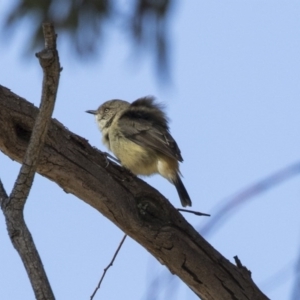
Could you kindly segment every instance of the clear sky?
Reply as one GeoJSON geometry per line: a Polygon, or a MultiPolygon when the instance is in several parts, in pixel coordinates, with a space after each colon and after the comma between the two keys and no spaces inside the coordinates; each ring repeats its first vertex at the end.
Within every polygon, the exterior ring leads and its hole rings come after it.
{"type": "MultiPolygon", "coordinates": [[[[192,199],[193,209],[214,214],[218,205],[254,183],[300,160],[299,130],[300,126],[300,1],[199,1],[178,1],[170,20],[171,62],[172,85],[165,85],[153,70],[153,61],[149,55],[136,60],[128,40],[115,30],[107,30],[107,42],[101,51],[102,55],[90,62],[80,61],[74,57],[64,35],[58,32],[58,47],[63,68],[54,116],[71,131],[89,140],[92,145],[104,150],[95,121],[85,110],[97,108],[105,100],[116,98],[132,101],[142,96],[153,95],[166,104],[171,123],[171,132],[181,149],[184,161],[181,167],[184,183],[192,199]]],[[[54,183],[37,175],[25,209],[25,217],[34,238],[57,299],[89,299],[105,267],[109,262],[123,235],[119,229],[95,210],[70,194],[66,194],[54,183]]],[[[236,254],[251,272],[253,279],[270,299],[300,299],[292,296],[295,284],[295,268],[300,248],[300,173],[257,196],[232,214],[205,238],[231,262],[236,254]]],[[[128,238],[103,283],[95,299],[198,299],[186,286],[173,276],[136,242],[128,238]]],[[[0,50],[0,84],[39,106],[42,74],[37,58],[22,57],[22,47],[28,43],[27,36],[31,28],[30,22],[23,22],[10,42],[2,36],[0,50]]],[[[0,299],[22,300],[34,298],[25,270],[7,235],[4,219],[0,213],[0,299]]],[[[0,176],[9,194],[20,166],[0,153],[0,176]]],[[[161,177],[154,176],[146,180],[178,207],[180,203],[174,187],[161,177]]],[[[200,230],[207,224],[208,219],[185,215],[186,219],[200,230]]],[[[5,12],[11,1],[5,0],[0,2],[0,27],[5,12]]]]}

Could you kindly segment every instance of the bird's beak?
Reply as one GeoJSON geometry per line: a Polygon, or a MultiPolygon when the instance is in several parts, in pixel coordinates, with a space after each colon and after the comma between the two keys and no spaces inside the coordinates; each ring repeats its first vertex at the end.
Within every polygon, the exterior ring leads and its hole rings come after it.
{"type": "Polygon", "coordinates": [[[89,113],[95,115],[97,114],[97,111],[95,110],[87,110],[86,113],[89,113]]]}

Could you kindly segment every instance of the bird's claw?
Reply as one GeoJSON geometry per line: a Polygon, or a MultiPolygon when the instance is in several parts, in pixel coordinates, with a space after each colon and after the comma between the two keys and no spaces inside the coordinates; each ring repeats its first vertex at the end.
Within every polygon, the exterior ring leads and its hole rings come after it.
{"type": "Polygon", "coordinates": [[[105,168],[107,168],[109,165],[109,159],[110,159],[120,164],[120,161],[109,153],[107,152],[103,152],[104,155],[106,160],[106,164],[105,168]]]}

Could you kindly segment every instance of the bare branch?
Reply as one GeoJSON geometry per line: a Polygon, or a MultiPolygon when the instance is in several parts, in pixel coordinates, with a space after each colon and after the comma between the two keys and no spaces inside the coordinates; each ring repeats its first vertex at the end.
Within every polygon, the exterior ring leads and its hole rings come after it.
{"type": "MultiPolygon", "coordinates": [[[[38,57],[44,73],[40,111],[36,118],[35,123],[19,174],[12,191],[10,197],[2,200],[1,207],[5,216],[8,233],[15,248],[18,252],[22,260],[32,285],[36,299],[55,299],[40,258],[31,235],[24,220],[23,211],[25,203],[32,185],[40,154],[43,148],[55,102],[59,79],[60,69],[58,54],[56,48],[56,35],[52,24],[48,23],[43,23],[43,29],[45,40],[45,49],[36,55],[38,57]]],[[[4,189],[1,183],[1,189],[3,194],[4,189]]]]}
{"type": "Polygon", "coordinates": [[[206,236],[216,229],[216,227],[221,225],[229,216],[231,212],[236,212],[238,207],[260,194],[281,183],[297,175],[300,175],[300,161],[293,164],[284,168],[269,176],[257,182],[233,196],[220,202],[222,204],[215,211],[212,218],[206,224],[201,230],[201,233],[206,236]]]}
{"type": "MultiPolygon", "coordinates": [[[[107,158],[98,150],[90,146],[86,140],[72,133],[56,120],[52,120],[49,129],[47,138],[37,168],[37,172],[55,182],[62,187],[64,191],[72,193],[93,207],[141,245],[191,288],[197,296],[204,300],[215,299],[225,300],[235,298],[240,300],[253,299],[262,300],[267,298],[257,287],[249,276],[245,276],[239,269],[225,258],[205,240],[200,235],[170,203],[163,196],[150,186],[123,168],[111,161],[107,167],[107,158]]],[[[20,162],[28,144],[28,137],[32,129],[34,119],[38,111],[33,105],[0,86],[0,149],[11,158],[20,162]]]]}
{"type": "Polygon", "coordinates": [[[39,156],[44,144],[45,137],[48,130],[49,121],[53,112],[58,86],[60,70],[58,55],[56,48],[56,35],[52,24],[48,23],[43,23],[43,29],[45,37],[45,49],[35,55],[38,57],[44,73],[40,112],[37,116],[30,140],[23,162],[22,166],[10,197],[10,205],[15,207],[13,208],[23,209],[32,184],[39,156]]]}
{"type": "Polygon", "coordinates": [[[120,243],[111,261],[106,268],[105,267],[101,278],[98,284],[90,298],[92,300],[96,294],[105,276],[107,271],[113,264],[115,260],[117,255],[121,248],[127,236],[126,234],[125,234],[120,243]]]}

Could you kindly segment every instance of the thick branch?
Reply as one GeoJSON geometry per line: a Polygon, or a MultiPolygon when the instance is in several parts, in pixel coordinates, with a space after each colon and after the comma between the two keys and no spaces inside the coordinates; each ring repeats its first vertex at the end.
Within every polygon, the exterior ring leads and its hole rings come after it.
{"type": "MultiPolygon", "coordinates": [[[[52,120],[44,148],[37,169],[39,173],[60,185],[65,191],[73,194],[95,208],[154,255],[157,259],[168,267],[171,272],[177,275],[202,299],[240,299],[268,299],[256,286],[249,275],[245,274],[227,260],[202,238],[182,216],[161,194],[141,180],[112,162],[107,167],[106,158],[102,153],[96,149],[91,147],[86,140],[72,133],[56,120],[52,120]]],[[[38,111],[36,107],[0,86],[0,149],[11,158],[20,162],[25,151],[31,132],[34,119],[38,111]]]]}
{"type": "MultiPolygon", "coordinates": [[[[33,182],[40,154],[43,148],[53,110],[57,92],[59,79],[60,67],[56,45],[56,35],[52,24],[48,23],[44,23],[43,28],[45,40],[45,49],[35,55],[38,57],[44,73],[41,102],[39,114],[37,115],[31,136],[22,164],[18,177],[10,196],[1,200],[1,207],[5,216],[8,233],[15,248],[19,253],[28,275],[37,299],[55,299],[40,258],[31,235],[24,220],[23,209],[33,182]]],[[[5,191],[3,186],[1,186],[3,196],[5,191]]],[[[20,158],[22,159],[24,152],[20,158]]]]}

